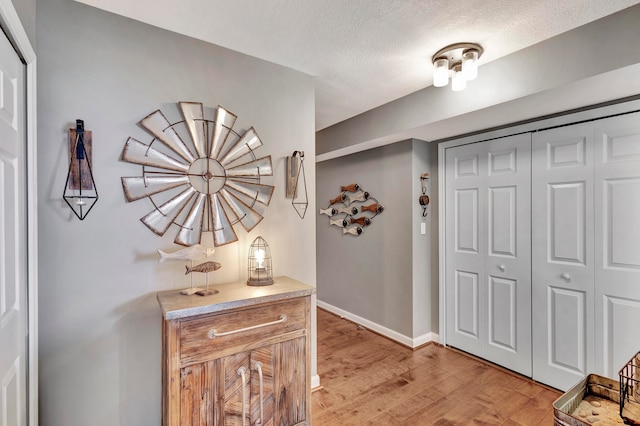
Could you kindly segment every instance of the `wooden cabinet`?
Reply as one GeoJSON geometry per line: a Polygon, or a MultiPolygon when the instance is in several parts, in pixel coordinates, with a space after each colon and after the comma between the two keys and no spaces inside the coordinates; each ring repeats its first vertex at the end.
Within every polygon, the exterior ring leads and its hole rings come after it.
{"type": "Polygon", "coordinates": [[[256,288],[239,283],[217,285],[218,294],[204,297],[180,295],[178,291],[159,293],[158,298],[163,311],[163,426],[280,425],[310,425],[310,298],[313,288],[285,277],[277,277],[273,286],[256,288]]]}

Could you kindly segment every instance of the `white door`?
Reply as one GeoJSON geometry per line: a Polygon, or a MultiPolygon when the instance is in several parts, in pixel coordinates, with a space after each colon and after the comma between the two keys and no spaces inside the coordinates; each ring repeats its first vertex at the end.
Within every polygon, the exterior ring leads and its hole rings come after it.
{"type": "Polygon", "coordinates": [[[595,310],[596,320],[595,329],[596,373],[616,379],[618,371],[640,348],[640,114],[636,113],[595,122],[595,235],[596,239],[595,252],[595,310]]]}
{"type": "Polygon", "coordinates": [[[532,144],[532,256],[533,354],[533,378],[558,389],[566,390],[590,372],[594,372],[594,349],[593,206],[593,123],[575,125],[534,133],[532,144]]]}
{"type": "Polygon", "coordinates": [[[0,234],[0,426],[22,426],[27,424],[27,390],[26,386],[27,364],[27,323],[26,224],[26,189],[24,112],[24,67],[14,50],[3,33],[0,37],[0,234]]]}
{"type": "Polygon", "coordinates": [[[446,264],[445,280],[446,300],[446,343],[526,375],[531,376],[531,320],[530,181],[530,133],[510,137],[450,148],[445,152],[446,172],[445,192],[447,216],[445,220],[446,264]]]}

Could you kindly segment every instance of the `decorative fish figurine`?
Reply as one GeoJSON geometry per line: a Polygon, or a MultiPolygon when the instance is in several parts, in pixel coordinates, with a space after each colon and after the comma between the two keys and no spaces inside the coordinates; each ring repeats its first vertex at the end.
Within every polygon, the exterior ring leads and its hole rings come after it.
{"type": "Polygon", "coordinates": [[[349,185],[343,186],[341,186],[341,191],[345,191],[354,192],[358,191],[360,187],[359,186],[357,183],[354,183],[349,185]]]}
{"type": "Polygon", "coordinates": [[[329,205],[330,205],[343,202],[345,198],[345,196],[344,194],[340,194],[333,199],[329,201],[329,205]]]}
{"type": "Polygon", "coordinates": [[[189,265],[185,265],[186,269],[185,275],[190,274],[188,273],[195,272],[208,273],[219,269],[222,267],[221,263],[210,261],[191,267],[187,266],[189,265]]]}
{"type": "Polygon", "coordinates": [[[343,207],[337,208],[338,213],[344,213],[352,215],[354,215],[358,213],[358,208],[356,207],[348,207],[347,206],[343,207]]]}
{"type": "Polygon", "coordinates": [[[358,224],[364,227],[365,226],[369,226],[371,223],[371,219],[367,217],[359,217],[357,218],[350,218],[350,223],[353,224],[358,224]]]}
{"type": "Polygon", "coordinates": [[[190,261],[199,260],[210,256],[214,254],[215,250],[214,248],[205,247],[199,244],[195,244],[195,245],[178,250],[172,253],[170,253],[160,250],[158,252],[160,256],[159,263],[163,262],[167,260],[186,260],[190,261]]]}
{"type": "Polygon", "coordinates": [[[348,225],[348,222],[344,219],[336,219],[334,220],[330,220],[330,225],[334,225],[340,227],[344,227],[348,225]]]}
{"type": "Polygon", "coordinates": [[[370,196],[369,192],[366,192],[360,191],[356,193],[353,193],[345,194],[345,199],[346,197],[345,203],[349,204],[355,201],[363,201],[368,200],[370,196]]]}
{"type": "Polygon", "coordinates": [[[384,206],[380,204],[376,203],[365,206],[361,206],[362,211],[369,211],[375,213],[380,213],[384,210],[384,206]]]}
{"type": "Polygon", "coordinates": [[[325,214],[329,216],[333,216],[337,214],[338,213],[336,209],[330,207],[326,209],[320,209],[320,214],[325,214]]]}
{"type": "Polygon", "coordinates": [[[362,229],[361,227],[357,226],[355,227],[343,228],[343,234],[350,233],[348,234],[356,235],[356,236],[361,234],[363,230],[362,229]]]}

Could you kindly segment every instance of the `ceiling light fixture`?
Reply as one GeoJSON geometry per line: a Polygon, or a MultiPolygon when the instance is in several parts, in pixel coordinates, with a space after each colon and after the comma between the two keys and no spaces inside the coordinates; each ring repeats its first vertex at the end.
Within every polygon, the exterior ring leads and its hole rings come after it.
{"type": "Polygon", "coordinates": [[[436,87],[445,87],[448,83],[450,74],[452,78],[452,91],[458,91],[466,89],[466,82],[475,79],[477,75],[478,60],[481,56],[483,52],[483,48],[479,45],[474,43],[457,43],[445,47],[440,50],[432,57],[432,61],[434,68],[434,76],[433,85],[436,87]]]}

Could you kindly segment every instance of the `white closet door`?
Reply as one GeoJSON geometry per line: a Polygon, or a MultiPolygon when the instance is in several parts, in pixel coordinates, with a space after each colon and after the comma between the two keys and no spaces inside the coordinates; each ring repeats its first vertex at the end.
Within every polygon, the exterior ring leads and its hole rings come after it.
{"type": "Polygon", "coordinates": [[[27,236],[25,219],[27,215],[25,196],[26,192],[24,110],[24,67],[20,59],[4,34],[0,34],[0,425],[22,426],[27,424],[27,335],[27,287],[26,246],[27,236]]]}
{"type": "Polygon", "coordinates": [[[595,122],[596,157],[595,178],[595,236],[596,322],[595,328],[596,372],[616,379],[618,371],[640,348],[640,114],[636,113],[595,122]]]}
{"type": "Polygon", "coordinates": [[[506,138],[446,149],[446,248],[446,340],[448,344],[526,375],[531,375],[531,342],[530,195],[530,152],[531,138],[529,133],[506,138]]]}
{"type": "Polygon", "coordinates": [[[533,378],[564,391],[576,383],[586,374],[593,371],[594,290],[593,265],[593,123],[587,123],[538,132],[533,135],[532,148],[532,234],[533,378]]]}

